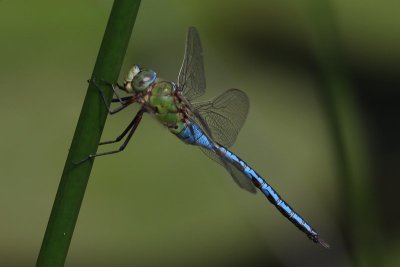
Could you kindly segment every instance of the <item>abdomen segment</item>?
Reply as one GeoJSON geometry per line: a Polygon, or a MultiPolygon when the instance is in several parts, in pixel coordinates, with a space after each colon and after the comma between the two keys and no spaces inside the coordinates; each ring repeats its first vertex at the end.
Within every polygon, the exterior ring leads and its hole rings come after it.
{"type": "Polygon", "coordinates": [[[248,178],[267,198],[279,211],[299,229],[306,234],[308,238],[314,242],[320,244],[327,249],[329,245],[319,238],[318,233],[297,213],[291,208],[269,184],[252,168],[245,162],[232,152],[226,148],[215,143],[195,124],[188,124],[177,136],[186,143],[199,146],[212,151],[218,155],[225,164],[223,165],[231,164],[248,178]]]}

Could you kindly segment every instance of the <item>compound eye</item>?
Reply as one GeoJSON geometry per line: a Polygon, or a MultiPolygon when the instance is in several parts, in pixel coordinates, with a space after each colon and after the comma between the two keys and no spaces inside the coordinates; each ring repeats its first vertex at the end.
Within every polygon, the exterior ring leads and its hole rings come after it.
{"type": "Polygon", "coordinates": [[[150,85],[154,83],[157,77],[155,72],[151,70],[142,70],[133,78],[132,82],[133,88],[137,91],[142,91],[147,89],[150,85]]]}

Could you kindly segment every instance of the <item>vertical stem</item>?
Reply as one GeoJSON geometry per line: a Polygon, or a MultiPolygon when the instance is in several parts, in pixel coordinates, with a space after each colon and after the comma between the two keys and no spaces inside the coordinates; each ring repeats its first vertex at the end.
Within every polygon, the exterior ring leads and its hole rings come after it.
{"type": "Polygon", "coordinates": [[[382,266],[381,246],[375,201],[373,197],[373,189],[369,153],[367,144],[354,90],[348,78],[340,49],[340,38],[335,25],[334,15],[330,1],[310,0],[310,12],[306,12],[309,18],[309,26],[312,37],[312,43],[318,65],[321,70],[322,86],[321,94],[326,105],[327,117],[330,121],[335,146],[337,150],[337,157],[340,177],[339,184],[341,207],[344,215],[340,222],[346,241],[347,245],[350,250],[355,266],[382,266]]]}
{"type": "MultiPolygon", "coordinates": [[[[87,92],[76,129],[65,165],[51,213],[36,265],[38,267],[56,267],[63,266],[65,261],[89,177],[94,160],[89,160],[79,165],[72,163],[82,159],[96,152],[107,115],[107,111],[97,90],[93,84],[89,84],[87,92]]],[[[112,82],[117,80],[139,7],[141,0],[115,0],[111,12],[93,72],[92,76],[112,82]]],[[[111,101],[111,91],[105,92],[107,100],[111,101]]]]}

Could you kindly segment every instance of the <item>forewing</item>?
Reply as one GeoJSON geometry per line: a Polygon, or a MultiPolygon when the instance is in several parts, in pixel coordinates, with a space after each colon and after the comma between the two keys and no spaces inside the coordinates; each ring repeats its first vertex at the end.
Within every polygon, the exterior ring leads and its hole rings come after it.
{"type": "Polygon", "coordinates": [[[186,46],[185,50],[184,59],[179,73],[178,80],[178,88],[182,93],[185,98],[190,101],[203,95],[205,91],[206,85],[204,70],[202,50],[200,39],[198,32],[195,27],[189,27],[186,42],[186,46]]]}

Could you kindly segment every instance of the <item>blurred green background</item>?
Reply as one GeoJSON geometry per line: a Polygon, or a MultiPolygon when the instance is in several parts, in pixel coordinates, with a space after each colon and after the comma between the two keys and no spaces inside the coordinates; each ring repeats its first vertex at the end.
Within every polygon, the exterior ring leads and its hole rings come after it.
{"type": "MultiPolygon", "coordinates": [[[[202,39],[208,87],[207,97],[212,98],[232,86],[246,91],[251,101],[249,116],[233,149],[271,183],[289,204],[310,222],[333,248],[326,250],[312,243],[275,210],[261,194],[251,195],[237,187],[223,168],[209,160],[197,148],[186,146],[149,116],[145,117],[126,151],[118,155],[96,159],[65,266],[400,266],[400,210],[396,208],[399,180],[399,133],[398,112],[400,52],[400,3],[396,1],[323,1],[313,0],[291,1],[214,1],[142,0],[120,81],[132,64],[137,63],[153,69],[163,78],[175,80],[182,60],[187,26],[197,26],[202,39]]],[[[19,1],[1,0],[0,5],[0,86],[2,90],[0,113],[2,123],[0,164],[0,266],[33,266],[37,257],[74,130],[111,7],[113,1],[19,1]]],[[[136,112],[135,107],[108,119],[103,137],[108,140],[118,135],[136,112]]]]}

